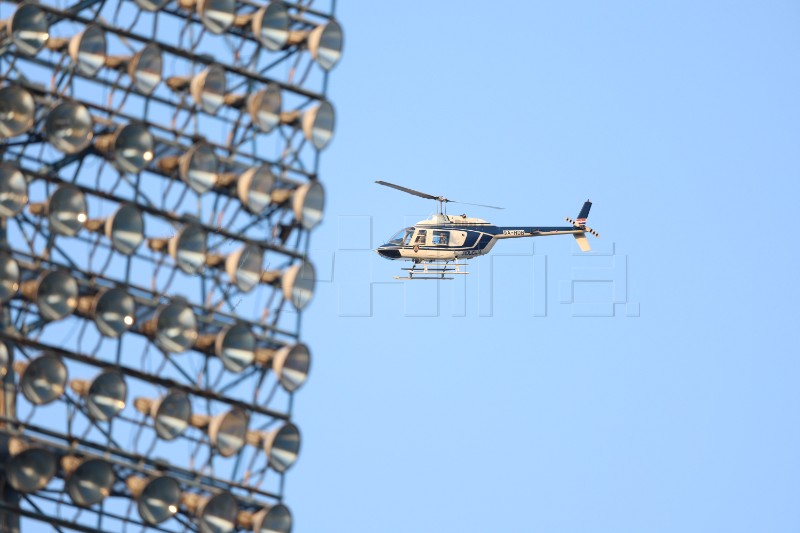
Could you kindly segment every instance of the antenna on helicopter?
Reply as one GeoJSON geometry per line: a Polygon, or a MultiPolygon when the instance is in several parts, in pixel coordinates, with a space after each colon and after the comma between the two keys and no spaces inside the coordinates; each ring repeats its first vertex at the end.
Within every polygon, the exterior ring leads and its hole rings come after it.
{"type": "Polygon", "coordinates": [[[443,196],[435,196],[398,185],[386,182],[377,179],[375,183],[402,191],[422,198],[436,200],[438,203],[438,208],[437,213],[441,214],[445,212],[443,208],[446,203],[456,203],[464,205],[468,205],[501,210],[505,209],[503,207],[499,207],[481,204],[462,202],[451,200],[443,196]]]}

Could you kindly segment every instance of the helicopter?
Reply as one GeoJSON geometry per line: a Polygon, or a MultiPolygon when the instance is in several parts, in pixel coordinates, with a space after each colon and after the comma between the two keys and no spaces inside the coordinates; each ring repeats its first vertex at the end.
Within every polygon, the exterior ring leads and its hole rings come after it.
{"type": "Polygon", "coordinates": [[[455,203],[497,209],[504,209],[499,207],[455,201],[442,196],[436,196],[377,179],[376,183],[420,197],[437,201],[437,213],[428,219],[417,222],[414,226],[402,229],[375,250],[382,257],[392,260],[412,261],[412,266],[403,268],[406,272],[406,277],[392,276],[399,280],[442,279],[455,279],[447,276],[455,274],[469,274],[461,268],[467,264],[458,262],[488,254],[498,240],[512,238],[533,237],[572,234],[582,252],[591,251],[586,233],[599,238],[599,233],[585,225],[593,202],[587,199],[575,219],[565,218],[572,226],[527,226],[497,227],[482,219],[469,217],[465,214],[455,216],[446,214],[446,203],[455,203]]]}

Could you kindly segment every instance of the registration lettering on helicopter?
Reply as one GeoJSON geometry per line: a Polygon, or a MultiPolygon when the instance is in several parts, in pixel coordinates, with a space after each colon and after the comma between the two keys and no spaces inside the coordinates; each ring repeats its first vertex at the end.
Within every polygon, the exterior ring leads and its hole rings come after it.
{"type": "Polygon", "coordinates": [[[524,235],[526,231],[522,230],[504,230],[501,232],[505,235],[524,235]]]}

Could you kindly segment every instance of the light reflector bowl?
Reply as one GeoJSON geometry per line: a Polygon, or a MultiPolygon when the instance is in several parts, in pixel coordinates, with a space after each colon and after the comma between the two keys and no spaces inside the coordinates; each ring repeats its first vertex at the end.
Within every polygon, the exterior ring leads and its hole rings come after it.
{"type": "Polygon", "coordinates": [[[288,392],[293,392],[302,386],[307,379],[310,369],[310,352],[307,346],[302,343],[298,343],[292,346],[286,346],[278,350],[272,360],[272,367],[281,386],[288,392]]]}
{"type": "Polygon", "coordinates": [[[69,53],[77,68],[83,74],[90,77],[95,76],[101,67],[105,65],[106,57],[106,39],[103,31],[98,25],[90,24],[80,33],[71,39],[69,45],[69,53]]]}
{"type": "Polygon", "coordinates": [[[226,257],[225,266],[226,272],[231,282],[235,284],[240,291],[249,292],[259,283],[262,272],[263,260],[263,251],[259,246],[247,244],[226,257]]]}
{"type": "Polygon", "coordinates": [[[133,123],[122,126],[114,135],[112,147],[113,160],[121,171],[134,174],[139,172],[153,160],[154,140],[151,134],[143,125],[133,123]]]}
{"type": "Polygon", "coordinates": [[[128,64],[128,73],[137,91],[145,95],[150,95],[162,80],[163,76],[163,61],[161,49],[153,43],[148,43],[144,48],[134,55],[128,64]]]}
{"type": "Polygon", "coordinates": [[[24,175],[15,167],[6,163],[0,163],[0,217],[12,217],[18,214],[23,208],[28,201],[28,193],[27,182],[24,175]]]}
{"type": "Polygon", "coordinates": [[[296,219],[304,229],[310,230],[317,226],[323,219],[325,198],[324,190],[321,184],[317,181],[311,181],[299,187],[293,195],[292,204],[293,212],[296,219]]]}
{"type": "Polygon", "coordinates": [[[7,470],[7,479],[10,485],[16,490],[23,493],[35,492],[45,487],[55,474],[57,469],[57,463],[55,455],[46,449],[31,447],[13,456],[8,463],[7,470]]]}
{"type": "MultiPolygon", "coordinates": [[[[143,487],[130,490],[138,492],[136,496],[138,511],[142,519],[146,522],[154,525],[164,522],[176,514],[180,501],[180,487],[176,479],[164,476],[147,480],[140,478],[133,478],[141,481],[143,487]]],[[[131,487],[134,483],[129,477],[128,486],[131,487]]]]}
{"type": "Polygon", "coordinates": [[[75,504],[80,506],[87,507],[98,503],[110,495],[111,489],[116,479],[112,466],[107,462],[100,459],[86,459],[67,477],[66,485],[67,491],[75,504]]]}
{"type": "Polygon", "coordinates": [[[90,143],[93,136],[93,125],[92,118],[87,109],[81,104],[69,102],[62,102],[50,111],[45,122],[45,134],[48,141],[58,150],[67,154],[75,154],[85,149],[90,143]]]}
{"type": "Polygon", "coordinates": [[[226,88],[225,71],[220,65],[213,64],[192,79],[190,86],[190,93],[196,104],[200,106],[203,111],[213,115],[223,103],[226,88]]]}
{"type": "Polygon", "coordinates": [[[119,207],[115,214],[106,221],[105,230],[106,237],[110,240],[113,247],[122,254],[129,255],[133,254],[144,239],[144,220],[142,214],[137,208],[131,205],[126,204],[119,207]]]}
{"type": "Polygon", "coordinates": [[[197,339],[197,323],[195,315],[190,307],[180,302],[173,302],[159,309],[155,321],[155,343],[167,352],[180,353],[191,347],[197,339]]]}
{"type": "Polygon", "coordinates": [[[249,327],[242,324],[236,324],[220,332],[215,342],[215,350],[217,355],[221,360],[226,369],[235,373],[239,373],[251,365],[255,356],[255,348],[256,340],[249,327]]]}
{"type": "Polygon", "coordinates": [[[73,313],[78,303],[78,286],[76,281],[67,273],[61,270],[54,270],[43,273],[34,284],[34,291],[32,299],[38,307],[39,314],[46,320],[51,321],[59,320],[73,313]]]}
{"type": "Polygon", "coordinates": [[[87,408],[91,417],[99,421],[107,421],[119,413],[125,406],[127,394],[127,387],[123,377],[118,372],[110,371],[106,371],[97,376],[92,382],[86,397],[87,408]]]}
{"type": "Polygon", "coordinates": [[[292,517],[290,511],[285,505],[279,504],[273,506],[264,508],[256,513],[254,517],[254,526],[253,531],[256,533],[291,533],[292,525],[292,517]]]}
{"type": "Polygon", "coordinates": [[[342,56],[343,42],[343,33],[340,24],[334,20],[330,20],[329,22],[316,28],[309,34],[308,41],[308,47],[312,57],[324,70],[329,71],[338,63],[342,56]]]}
{"type": "Polygon", "coordinates": [[[313,266],[310,262],[305,261],[291,266],[286,270],[281,279],[281,284],[284,297],[292,303],[296,310],[301,310],[306,307],[313,297],[315,282],[315,270],[313,266]]]}
{"type": "Polygon", "coordinates": [[[335,114],[333,106],[329,102],[325,101],[303,113],[301,121],[302,129],[305,137],[317,150],[321,150],[327,146],[332,139],[335,126],[335,114]]]}
{"type": "Polygon", "coordinates": [[[252,213],[259,215],[263,213],[272,202],[271,193],[274,188],[276,179],[268,166],[262,166],[258,167],[251,167],[240,176],[237,185],[237,195],[244,206],[252,213]]]}
{"type": "Polygon", "coordinates": [[[35,105],[34,99],[28,91],[17,86],[12,85],[0,88],[0,138],[4,138],[14,137],[23,133],[31,129],[34,123],[35,105]]]}
{"type": "Polygon", "coordinates": [[[253,124],[264,133],[268,133],[274,129],[280,122],[280,116],[282,105],[282,99],[280,87],[270,82],[266,87],[250,95],[247,99],[246,108],[253,124]]]}
{"type": "Polygon", "coordinates": [[[245,443],[245,438],[247,431],[247,427],[249,420],[247,413],[242,409],[238,408],[234,408],[227,412],[217,415],[211,419],[208,430],[209,438],[221,456],[226,457],[233,455],[239,451],[245,443]]]}
{"type": "Polygon", "coordinates": [[[162,398],[155,404],[152,415],[154,419],[154,425],[157,435],[164,440],[172,440],[182,434],[188,426],[192,411],[190,399],[185,393],[178,391],[172,391],[162,398]]]}
{"type": "Polygon", "coordinates": [[[46,15],[42,10],[32,3],[25,3],[18,6],[8,23],[8,32],[11,36],[13,42],[19,51],[28,56],[34,56],[40,51],[49,39],[49,26],[46,15]]]}
{"type": "Polygon", "coordinates": [[[4,252],[0,252],[0,303],[4,303],[8,301],[17,294],[20,286],[20,271],[18,263],[10,256],[4,252]]]}
{"type": "Polygon", "coordinates": [[[43,354],[30,362],[20,376],[19,387],[24,397],[31,403],[35,405],[46,405],[61,396],[65,390],[67,379],[67,369],[63,362],[58,356],[51,354],[43,354]]]}
{"type": "Polygon", "coordinates": [[[179,169],[179,175],[183,181],[199,194],[205,193],[217,183],[219,176],[219,160],[212,147],[205,143],[196,143],[190,147],[188,151],[180,158],[179,169]]]}
{"type": "Polygon", "coordinates": [[[7,163],[0,163],[0,217],[12,217],[18,215],[22,209],[28,202],[28,183],[25,179],[25,177],[19,169],[7,163]]]}
{"type": "Polygon", "coordinates": [[[83,228],[84,224],[88,219],[88,210],[85,195],[77,188],[68,185],[64,185],[55,190],[48,202],[48,217],[52,230],[56,233],[67,236],[74,236],[83,228]]]}
{"type": "Polygon", "coordinates": [[[268,4],[260,8],[256,13],[252,22],[252,30],[256,37],[263,46],[272,51],[277,51],[283,49],[287,44],[289,37],[289,18],[287,9],[284,3],[280,1],[270,1],[268,4]]]}
{"type": "Polygon", "coordinates": [[[287,423],[277,430],[268,434],[264,444],[264,448],[269,458],[269,465],[278,472],[282,473],[289,469],[296,461],[298,457],[300,448],[300,435],[297,426],[291,423],[287,423]]]}
{"type": "Polygon", "coordinates": [[[168,248],[170,254],[178,267],[184,272],[188,274],[195,274],[205,265],[206,259],[206,233],[199,226],[191,225],[187,225],[180,229],[178,234],[169,241],[168,248]]]}

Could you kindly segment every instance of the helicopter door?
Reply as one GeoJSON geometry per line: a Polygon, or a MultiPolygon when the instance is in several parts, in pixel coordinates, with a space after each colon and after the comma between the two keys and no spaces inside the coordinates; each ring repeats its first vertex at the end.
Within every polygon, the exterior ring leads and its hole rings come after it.
{"type": "Polygon", "coordinates": [[[419,246],[425,246],[427,243],[427,230],[417,230],[417,232],[413,239],[412,244],[419,246]]]}

